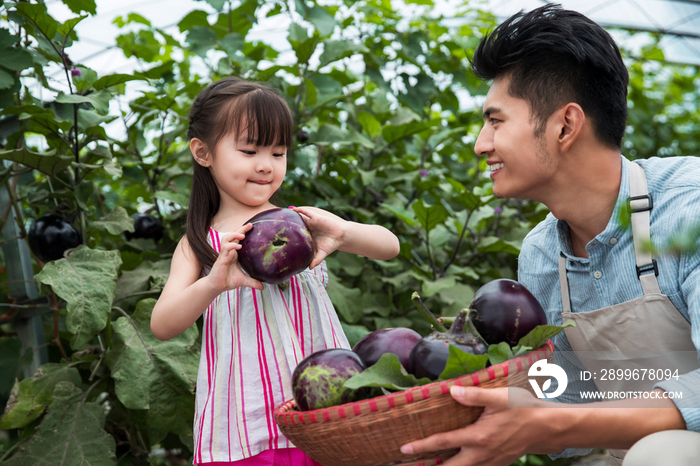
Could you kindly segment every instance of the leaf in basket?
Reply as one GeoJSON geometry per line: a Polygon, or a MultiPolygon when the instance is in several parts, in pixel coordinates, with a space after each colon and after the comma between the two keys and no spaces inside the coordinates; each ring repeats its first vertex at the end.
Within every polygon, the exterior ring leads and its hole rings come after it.
{"type": "Polygon", "coordinates": [[[502,343],[489,345],[488,350],[488,357],[491,365],[499,364],[513,358],[514,356],[509,345],[505,342],[500,342],[502,343]]]}
{"type": "Polygon", "coordinates": [[[520,339],[518,343],[513,349],[514,353],[519,353],[520,347],[528,347],[532,349],[536,349],[542,346],[550,339],[561,332],[567,327],[571,327],[575,326],[574,320],[568,320],[560,326],[554,325],[540,325],[536,327],[526,335],[520,339]]]}
{"type": "Polygon", "coordinates": [[[438,380],[447,380],[467,374],[475,372],[486,367],[489,355],[474,355],[466,352],[453,345],[449,345],[449,355],[446,363],[446,367],[440,375],[438,380]]]}
{"type": "Polygon", "coordinates": [[[391,353],[385,353],[375,364],[367,368],[360,373],[353,376],[344,383],[345,387],[351,389],[358,389],[362,387],[378,387],[395,391],[400,391],[417,386],[427,384],[432,381],[427,378],[418,379],[413,375],[408,373],[401,364],[397,356],[391,353]]]}

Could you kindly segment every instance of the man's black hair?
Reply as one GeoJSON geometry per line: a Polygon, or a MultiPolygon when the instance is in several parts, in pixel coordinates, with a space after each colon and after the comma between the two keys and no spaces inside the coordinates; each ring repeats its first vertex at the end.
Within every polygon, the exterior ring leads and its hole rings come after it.
{"type": "Polygon", "coordinates": [[[592,122],[595,134],[602,143],[611,148],[620,148],[626,126],[628,73],[617,46],[610,35],[600,26],[580,13],[561,9],[560,5],[549,4],[526,13],[521,12],[512,16],[483,38],[476,49],[471,65],[474,73],[484,81],[504,77],[510,77],[509,95],[527,101],[531,108],[531,115],[536,125],[535,134],[539,136],[543,134],[548,119],[553,112],[570,102],[578,103],[592,122]]]}

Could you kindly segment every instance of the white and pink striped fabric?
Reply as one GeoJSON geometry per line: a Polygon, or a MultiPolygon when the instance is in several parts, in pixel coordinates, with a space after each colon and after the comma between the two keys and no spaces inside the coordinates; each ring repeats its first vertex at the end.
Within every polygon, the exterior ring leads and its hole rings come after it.
{"type": "MultiPolygon", "coordinates": [[[[325,261],[313,270],[308,269],[292,277],[287,289],[265,284],[263,291],[241,288],[223,293],[209,306],[204,315],[201,356],[196,389],[196,405],[194,429],[194,463],[229,462],[251,457],[269,449],[294,447],[277,429],[273,416],[273,408],[292,398],[291,381],[293,370],[304,357],[324,348],[350,348],[327,292],[328,276],[325,261]]],[[[209,242],[217,252],[220,247],[220,238],[225,234],[209,229],[209,242]]]]}

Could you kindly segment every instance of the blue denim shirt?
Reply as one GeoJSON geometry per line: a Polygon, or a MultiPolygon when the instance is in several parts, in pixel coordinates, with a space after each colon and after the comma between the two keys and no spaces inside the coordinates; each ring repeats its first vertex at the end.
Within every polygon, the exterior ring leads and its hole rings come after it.
{"type": "MultiPolygon", "coordinates": [[[[623,226],[619,221],[621,209],[629,197],[629,161],[622,156],[621,186],[615,209],[606,228],[587,245],[588,258],[578,258],[573,255],[568,225],[550,214],[525,237],[518,262],[518,280],[528,288],[543,306],[550,324],[561,324],[562,301],[558,270],[558,260],[561,251],[570,260],[568,276],[572,312],[585,312],[632,300],[644,294],[637,276],[631,228],[623,226]],[[602,272],[602,278],[596,279],[593,275],[596,270],[602,272]]],[[[653,158],[638,161],[645,171],[648,188],[653,200],[653,208],[650,213],[652,244],[662,248],[680,233],[700,224],[700,157],[653,158]]],[[[700,350],[700,251],[679,256],[665,255],[658,258],[659,274],[657,278],[662,293],[668,296],[673,305],[692,325],[691,336],[696,348],[700,350]]],[[[700,432],[700,369],[679,377],[654,385],[667,391],[683,390],[683,399],[673,399],[684,418],[688,430],[700,432]]],[[[571,393],[597,390],[593,382],[580,380],[580,371],[570,364],[567,373],[571,393]]],[[[573,351],[563,331],[553,339],[557,350],[573,351]]],[[[555,457],[585,453],[589,450],[568,449],[555,457]]],[[[560,397],[556,401],[573,402],[560,397]]],[[[700,249],[700,238],[696,238],[696,244],[700,249]]]]}

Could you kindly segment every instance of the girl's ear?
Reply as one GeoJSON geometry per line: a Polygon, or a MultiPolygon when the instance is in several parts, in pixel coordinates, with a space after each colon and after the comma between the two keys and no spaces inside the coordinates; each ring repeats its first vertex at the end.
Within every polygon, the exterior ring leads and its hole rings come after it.
{"type": "Polygon", "coordinates": [[[203,141],[197,138],[190,139],[190,149],[194,159],[200,165],[204,167],[209,167],[211,164],[211,157],[207,148],[203,141]]]}

